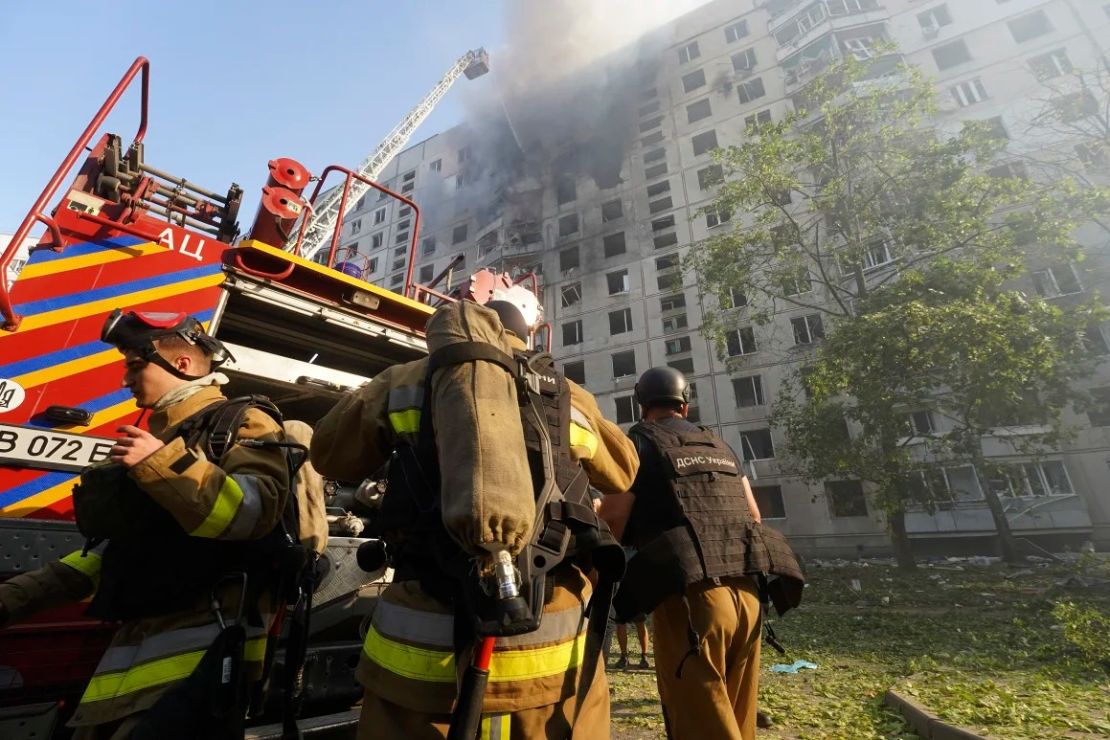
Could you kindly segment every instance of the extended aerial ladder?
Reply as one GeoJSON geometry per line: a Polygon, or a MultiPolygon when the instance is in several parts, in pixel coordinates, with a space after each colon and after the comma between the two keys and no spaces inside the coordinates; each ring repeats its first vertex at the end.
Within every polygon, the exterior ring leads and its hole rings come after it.
{"type": "MultiPolygon", "coordinates": [[[[437,84],[395,127],[369,156],[357,168],[356,173],[367,180],[374,180],[389,162],[407,143],[416,129],[429,115],[459,77],[465,75],[469,80],[484,75],[489,69],[489,56],[482,47],[468,52],[458,60],[437,84]]],[[[335,188],[321,198],[305,216],[308,220],[298,251],[302,257],[310,260],[329,243],[340,215],[342,188],[335,188]]],[[[371,187],[357,177],[352,181],[346,196],[346,203],[356,203],[371,187]]],[[[296,251],[299,231],[295,231],[285,247],[296,251]]]]}

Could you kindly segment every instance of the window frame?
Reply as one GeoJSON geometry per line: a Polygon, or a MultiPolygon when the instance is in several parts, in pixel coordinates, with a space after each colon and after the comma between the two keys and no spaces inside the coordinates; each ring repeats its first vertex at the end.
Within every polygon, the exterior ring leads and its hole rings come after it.
{"type": "Polygon", "coordinates": [[[580,280],[572,283],[567,283],[560,287],[560,302],[561,308],[569,308],[582,303],[582,290],[580,280]],[[567,302],[568,295],[574,296],[574,300],[567,302]]]}
{"type": "Polygon", "coordinates": [[[1027,62],[1033,75],[1037,80],[1042,82],[1059,77],[1072,72],[1074,68],[1066,49],[1061,47],[1029,58],[1027,62]],[[1048,74],[1041,74],[1042,70],[1048,74]]]}
{"type": "Polygon", "coordinates": [[[761,76],[751,78],[738,83],[736,86],[739,101],[741,105],[746,105],[751,103],[766,96],[766,89],[761,76]]]}
{"type": "Polygon", "coordinates": [[[725,26],[723,30],[726,42],[728,44],[734,43],[750,35],[750,31],[747,19],[740,19],[725,26]],[[732,38],[729,37],[731,32],[732,38]]]}
{"type": "Polygon", "coordinates": [[[966,108],[985,101],[989,99],[989,95],[980,77],[975,77],[960,82],[949,87],[949,91],[960,108],[966,108]]]}
{"type": "MultiPolygon", "coordinates": [[[[740,430],[740,437],[741,459],[747,463],[776,459],[776,452],[772,433],[770,427],[763,427],[755,429],[740,430]],[[766,447],[769,448],[770,456],[756,457],[756,447],[749,435],[753,435],[758,434],[766,437],[766,447]],[[751,457],[747,456],[750,450],[751,457]]],[[[762,438],[760,442],[761,451],[768,451],[763,449],[762,438]]]]}
{"type": "Polygon", "coordinates": [[[624,268],[605,273],[608,296],[626,295],[630,293],[631,285],[630,271],[626,268],[624,268]],[[621,281],[621,290],[613,291],[613,281],[615,277],[621,281]]]}
{"type": "Polygon", "coordinates": [[[1006,24],[1016,44],[1023,44],[1045,35],[1049,34],[1056,30],[1051,20],[1043,8],[1039,8],[1021,16],[1007,20],[1006,24]],[[1026,22],[1033,21],[1039,18],[1045,23],[1043,29],[1036,29],[1029,27],[1022,32],[1023,37],[1019,39],[1019,34],[1014,25],[1026,22]],[[1031,35],[1027,35],[1029,31],[1033,31],[1031,35]]]}
{"type": "Polygon", "coordinates": [[[692,341],[690,335],[684,335],[664,340],[664,355],[668,357],[676,355],[686,354],[692,352],[692,341]],[[674,344],[674,348],[672,348],[671,344],[674,344]]]}
{"type": "Polygon", "coordinates": [[[625,307],[623,308],[608,312],[609,326],[609,336],[616,336],[633,332],[634,328],[632,317],[631,307],[625,307]],[[614,319],[619,316],[624,328],[614,331],[615,326],[614,319]]]}
{"type": "Polygon", "coordinates": [[[680,64],[686,64],[696,59],[700,58],[701,54],[697,39],[685,44],[677,49],[678,56],[680,64]]]}
{"type": "Polygon", "coordinates": [[[680,79],[684,94],[689,94],[703,87],[707,84],[707,80],[704,67],[691,71],[683,75],[680,79]]]}
{"type": "Polygon", "coordinates": [[[625,231],[619,231],[602,237],[603,257],[607,259],[618,256],[627,252],[627,241],[625,231]]]}
{"type": "Polygon", "coordinates": [[[584,340],[583,323],[581,319],[561,323],[562,337],[562,346],[574,346],[582,344],[584,340]],[[568,335],[568,329],[572,329],[572,337],[573,341],[567,341],[568,335]]]}
{"type": "Polygon", "coordinates": [[[610,355],[611,363],[613,374],[613,379],[617,380],[637,375],[637,366],[635,350],[630,349],[614,353],[610,355]],[[631,360],[631,369],[627,372],[620,372],[618,375],[618,362],[623,365],[627,363],[630,356],[631,360]]]}
{"type": "Polygon", "coordinates": [[[825,339],[825,332],[823,324],[823,320],[820,313],[813,313],[791,318],[795,346],[810,346],[820,341],[825,339]],[[800,328],[804,328],[805,332],[805,340],[801,339],[800,328]]]}
{"type": "Polygon", "coordinates": [[[969,47],[964,39],[960,38],[934,48],[930,50],[936,66],[939,71],[943,71],[954,68],[974,60],[969,47]],[[940,52],[957,49],[958,48],[963,50],[963,57],[959,60],[946,63],[942,66],[940,59],[937,55],[940,52]]]}
{"type": "Polygon", "coordinates": [[[865,517],[869,515],[867,497],[860,480],[831,480],[825,482],[825,490],[831,518],[842,518],[865,517]],[[847,491],[838,492],[834,487],[843,484],[854,484],[850,492],[854,499],[858,488],[859,501],[862,505],[862,512],[854,503],[849,511],[839,512],[836,504],[837,500],[842,498],[847,491]]]}
{"type": "Polygon", "coordinates": [[[784,520],[788,518],[781,484],[768,484],[766,485],[751,485],[752,492],[762,520],[784,520]],[[778,502],[778,506],[765,507],[761,500],[761,493],[765,491],[773,491],[778,502]]]}
{"type": "Polygon", "coordinates": [[[634,395],[624,395],[622,396],[614,396],[615,419],[617,424],[630,424],[637,422],[637,412],[638,410],[634,395]],[[622,408],[622,404],[626,404],[626,409],[622,408]],[[627,415],[621,412],[627,410],[627,415]]]}
{"type": "Polygon", "coordinates": [[[753,354],[759,351],[759,344],[754,332],[754,326],[748,324],[747,326],[737,327],[726,333],[726,339],[725,343],[726,355],[731,358],[745,356],[753,354]],[[745,342],[745,332],[751,339],[745,342]],[[735,346],[729,341],[735,337],[735,346]],[[740,351],[733,352],[733,345],[740,351]],[[746,345],[750,345],[749,349],[746,345]]]}
{"type": "Polygon", "coordinates": [[[579,248],[576,244],[575,246],[569,247],[558,251],[559,263],[559,268],[560,272],[565,273],[571,270],[578,269],[581,264],[579,248]],[[571,260],[570,254],[573,254],[573,264],[568,264],[571,260]]]}
{"type": "Polygon", "coordinates": [[[764,392],[761,374],[752,374],[731,378],[736,408],[740,409],[745,408],[757,408],[766,405],[766,398],[764,392]],[[750,397],[754,403],[743,403],[741,396],[741,387],[746,380],[750,393],[750,397]]]}
{"type": "Polygon", "coordinates": [[[715,149],[720,148],[715,129],[710,129],[692,136],[690,139],[694,156],[701,156],[715,149]],[[698,140],[708,141],[707,137],[712,137],[712,145],[703,147],[699,153],[698,149],[699,147],[698,140]]]}
{"type": "Polygon", "coordinates": [[[1075,267],[1074,263],[1067,261],[1031,271],[1030,276],[1034,284],[1034,290],[1040,296],[1046,299],[1050,299],[1081,294],[1084,288],[1075,267]],[[1071,279],[1070,281],[1074,286],[1075,290],[1066,290],[1061,287],[1061,281],[1056,271],[1066,269],[1071,279]],[[1041,288],[1051,288],[1051,291],[1046,291],[1041,288]]]}

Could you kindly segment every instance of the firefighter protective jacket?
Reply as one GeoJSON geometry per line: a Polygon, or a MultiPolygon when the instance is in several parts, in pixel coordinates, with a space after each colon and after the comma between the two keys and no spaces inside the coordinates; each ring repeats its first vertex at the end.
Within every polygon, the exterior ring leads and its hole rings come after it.
{"type": "MultiPolygon", "coordinates": [[[[177,434],[179,425],[208,406],[226,400],[216,385],[201,388],[190,396],[150,415],[149,430],[167,444],[132,468],[130,474],[142,490],[173,516],[184,531],[195,537],[231,540],[253,540],[273,530],[281,515],[290,487],[286,458],[280,448],[250,448],[232,444],[218,463],[204,458],[205,435],[191,450],[177,434]]],[[[220,630],[208,596],[201,597],[193,607],[167,614],[123,622],[102,658],[71,721],[72,726],[99,725],[148,709],[168,687],[191,674],[220,630]]],[[[44,608],[87,597],[95,591],[101,575],[101,556],[107,541],[87,553],[77,551],[34,572],[20,575],[0,585],[0,599],[13,621],[44,608]]],[[[274,612],[273,595],[263,590],[244,611],[256,617],[246,624],[245,676],[258,677],[274,612]]],[[[280,440],[283,432],[267,413],[249,408],[238,431],[238,439],[280,440]]],[[[239,611],[240,589],[235,583],[220,587],[217,596],[230,622],[239,611]]],[[[141,591],[145,585],[137,582],[133,587],[141,591]]]]}
{"type": "MultiPolygon", "coordinates": [[[[414,711],[438,714],[451,712],[459,673],[467,660],[465,654],[456,662],[454,616],[450,608],[423,592],[417,580],[391,584],[379,601],[364,646],[358,673],[362,685],[387,701],[414,711]]],[[[510,712],[553,704],[574,694],[585,643],[584,610],[591,594],[590,584],[576,568],[552,570],[553,590],[538,631],[497,640],[483,712],[510,712]]],[[[310,458],[322,475],[356,482],[375,474],[399,444],[418,445],[427,362],[420,360],[386,369],[371,382],[342,401],[317,425],[310,458]]],[[[605,494],[625,492],[633,480],[639,463],[633,445],[617,426],[604,419],[592,396],[569,380],[571,404],[570,435],[572,457],[582,464],[591,483],[605,494]]],[[[452,430],[440,428],[436,434],[450,434],[452,430]]]]}

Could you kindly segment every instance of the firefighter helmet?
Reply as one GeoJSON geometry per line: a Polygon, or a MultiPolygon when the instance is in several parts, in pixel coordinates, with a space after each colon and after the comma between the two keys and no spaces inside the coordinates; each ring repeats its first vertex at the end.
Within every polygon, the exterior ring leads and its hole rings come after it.
{"type": "Polygon", "coordinates": [[[170,364],[158,351],[155,345],[157,340],[176,335],[192,345],[198,346],[210,360],[213,369],[217,368],[232,358],[230,353],[219,340],[206,333],[200,321],[185,313],[151,312],[117,309],[106,320],[101,331],[101,340],[117,347],[122,351],[134,351],[147,362],[154,362],[178,377],[189,379],[170,364]]]}

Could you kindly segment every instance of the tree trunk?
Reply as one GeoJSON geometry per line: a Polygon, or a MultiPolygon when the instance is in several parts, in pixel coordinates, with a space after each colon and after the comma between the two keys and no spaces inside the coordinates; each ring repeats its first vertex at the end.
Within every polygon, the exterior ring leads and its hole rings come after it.
{"type": "Polygon", "coordinates": [[[991,488],[989,480],[984,481],[978,471],[984,470],[984,458],[981,454],[973,461],[980,488],[983,494],[996,529],[1000,554],[1003,560],[1008,563],[1014,563],[1018,562],[1017,546],[1002,504],[996,492],[991,488]]]}
{"type": "Polygon", "coordinates": [[[894,510],[887,512],[888,522],[893,549],[898,567],[904,570],[913,570],[917,568],[905,523],[905,506],[899,506],[894,510]]]}
{"type": "Polygon", "coordinates": [[[987,486],[983,488],[983,493],[996,528],[1000,553],[1004,561],[1008,563],[1016,563],[1019,559],[1016,543],[1001,502],[997,494],[990,488],[989,481],[987,486]]]}

